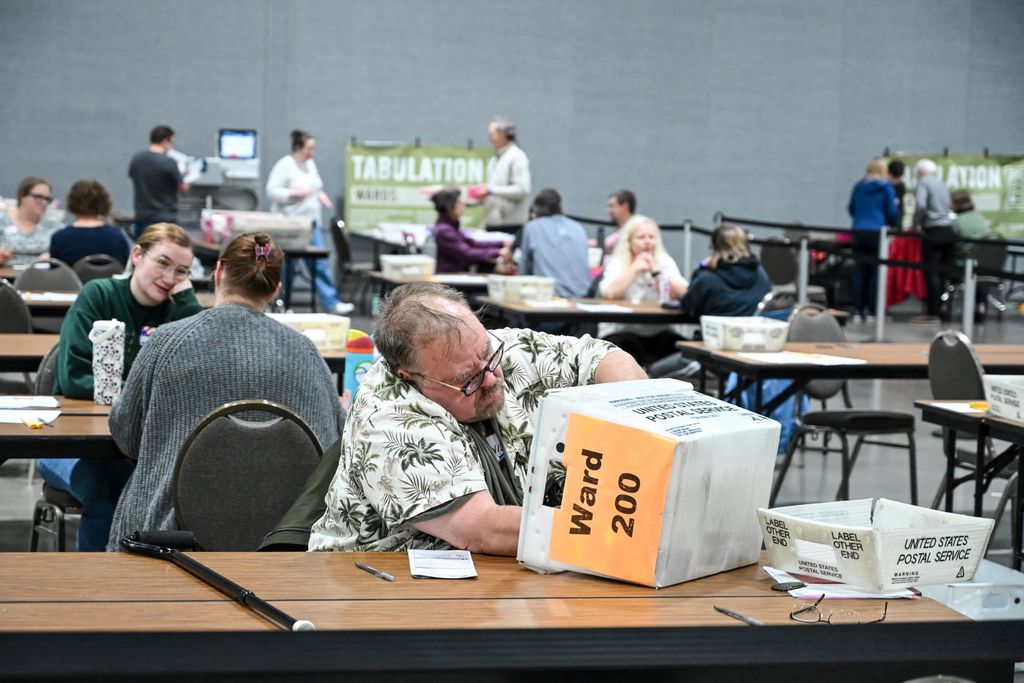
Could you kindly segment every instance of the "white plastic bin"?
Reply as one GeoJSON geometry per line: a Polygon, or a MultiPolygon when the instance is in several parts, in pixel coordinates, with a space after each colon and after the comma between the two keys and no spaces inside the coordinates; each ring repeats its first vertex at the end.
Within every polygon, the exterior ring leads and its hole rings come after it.
{"type": "Polygon", "coordinates": [[[537,276],[511,276],[493,275],[488,277],[488,296],[495,300],[511,303],[536,302],[549,301],[554,297],[555,283],[554,278],[537,276]]]}
{"type": "Polygon", "coordinates": [[[424,255],[380,255],[383,276],[387,278],[398,281],[411,281],[428,280],[434,275],[436,268],[436,258],[424,255]]]}
{"type": "Polygon", "coordinates": [[[740,317],[710,316],[705,315],[700,318],[704,346],[709,348],[719,350],[774,352],[782,350],[787,338],[789,323],[759,316],[740,317]]]}
{"type": "Polygon", "coordinates": [[[268,314],[269,317],[302,333],[313,341],[320,351],[344,351],[346,347],[350,325],[350,318],[326,313],[288,313],[284,314],[268,314]]]}

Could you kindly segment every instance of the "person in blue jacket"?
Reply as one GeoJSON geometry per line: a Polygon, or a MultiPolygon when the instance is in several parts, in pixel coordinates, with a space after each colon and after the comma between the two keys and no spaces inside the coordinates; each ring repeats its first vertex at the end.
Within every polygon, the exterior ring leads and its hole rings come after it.
{"type": "Polygon", "coordinates": [[[724,224],[714,230],[711,237],[712,254],[702,262],[691,278],[689,288],[681,300],[681,309],[695,318],[704,315],[735,316],[753,316],[759,302],[772,288],[767,274],[756,257],[750,251],[746,234],[740,227],[724,224]]]}
{"type": "MultiPolygon", "coordinates": [[[[856,258],[874,258],[878,256],[880,230],[883,226],[898,227],[901,221],[895,190],[889,179],[887,166],[882,158],[872,158],[868,165],[865,176],[858,181],[853,188],[848,205],[848,211],[852,218],[853,236],[853,251],[856,258]]],[[[857,260],[853,276],[853,292],[854,316],[862,321],[874,319],[877,284],[877,264],[857,260]]]]}

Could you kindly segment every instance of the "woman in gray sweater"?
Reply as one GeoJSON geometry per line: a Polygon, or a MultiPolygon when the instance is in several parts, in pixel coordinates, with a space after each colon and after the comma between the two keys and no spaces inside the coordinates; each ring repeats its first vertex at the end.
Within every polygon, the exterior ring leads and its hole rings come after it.
{"type": "Polygon", "coordinates": [[[173,473],[178,452],[194,427],[213,409],[233,400],[264,399],[288,406],[308,424],[324,449],[338,439],[343,421],[337,390],[324,360],[311,341],[298,332],[262,314],[265,306],[278,293],[283,257],[280,248],[264,233],[249,233],[236,238],[225,250],[215,268],[216,306],[182,321],[161,326],[143,347],[132,368],[109,420],[111,432],[121,451],[138,462],[135,470],[124,489],[115,510],[107,550],[117,550],[119,539],[137,530],[169,530],[177,528],[172,499],[173,473]]]}

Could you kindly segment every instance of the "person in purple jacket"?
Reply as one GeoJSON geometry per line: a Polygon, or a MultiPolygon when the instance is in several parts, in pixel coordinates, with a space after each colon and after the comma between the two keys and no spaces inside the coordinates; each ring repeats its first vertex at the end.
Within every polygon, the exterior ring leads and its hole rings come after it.
{"type": "Polygon", "coordinates": [[[433,234],[437,247],[436,273],[467,272],[470,265],[487,266],[481,270],[491,271],[504,247],[503,243],[478,241],[464,234],[460,228],[460,219],[465,209],[460,190],[456,188],[446,187],[433,194],[431,199],[438,213],[437,221],[433,229],[433,234]]]}
{"type": "MultiPolygon", "coordinates": [[[[888,169],[883,159],[875,158],[868,163],[865,176],[856,183],[851,193],[848,208],[854,230],[853,243],[854,254],[863,258],[878,258],[880,231],[883,226],[898,228],[901,222],[895,190],[888,177],[888,169]]],[[[853,281],[854,319],[869,321],[874,319],[877,265],[859,260],[855,266],[853,281]]]]}

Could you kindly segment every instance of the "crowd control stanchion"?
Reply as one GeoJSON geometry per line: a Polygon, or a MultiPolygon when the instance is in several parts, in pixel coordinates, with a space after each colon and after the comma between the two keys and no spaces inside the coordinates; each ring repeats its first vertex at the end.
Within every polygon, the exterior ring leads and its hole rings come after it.
{"type": "Polygon", "coordinates": [[[802,306],[808,303],[809,260],[808,240],[806,235],[800,237],[800,244],[798,266],[798,276],[797,291],[798,305],[802,306]]]}
{"type": "Polygon", "coordinates": [[[884,338],[884,331],[887,312],[887,285],[888,281],[887,272],[888,268],[884,262],[888,257],[888,234],[887,227],[882,226],[879,233],[879,247],[878,256],[883,262],[879,264],[877,271],[876,304],[876,320],[875,341],[881,343],[884,338]]]}
{"type": "Polygon", "coordinates": [[[683,247],[683,262],[684,266],[682,272],[687,277],[692,271],[691,267],[692,245],[692,221],[686,219],[683,223],[684,242],[683,247]]]}
{"type": "MultiPolygon", "coordinates": [[[[973,342],[976,291],[975,266],[975,262],[973,258],[967,258],[964,262],[964,289],[962,306],[963,308],[963,333],[973,342]]],[[[948,304],[952,307],[953,299],[951,296],[948,304]]]]}

